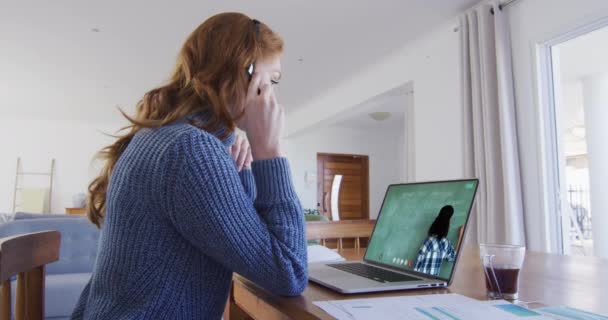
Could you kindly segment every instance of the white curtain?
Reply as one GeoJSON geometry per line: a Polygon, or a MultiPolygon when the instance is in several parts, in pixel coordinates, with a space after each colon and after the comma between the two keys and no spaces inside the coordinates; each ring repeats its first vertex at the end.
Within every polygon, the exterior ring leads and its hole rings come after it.
{"type": "Polygon", "coordinates": [[[460,18],[462,97],[464,121],[465,174],[469,177],[479,177],[480,183],[474,213],[476,218],[477,238],[478,242],[517,244],[525,244],[524,218],[515,113],[510,40],[507,21],[497,2],[488,2],[469,10],[460,18]]]}

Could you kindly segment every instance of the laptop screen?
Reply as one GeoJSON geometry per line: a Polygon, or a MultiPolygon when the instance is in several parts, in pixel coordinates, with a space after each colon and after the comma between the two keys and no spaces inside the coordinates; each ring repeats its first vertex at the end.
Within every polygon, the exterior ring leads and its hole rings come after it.
{"type": "Polygon", "coordinates": [[[387,192],[365,255],[365,260],[391,266],[408,271],[416,271],[443,279],[448,281],[451,277],[454,266],[463,238],[464,232],[477,188],[478,180],[461,180],[453,181],[390,185],[387,192]]]}

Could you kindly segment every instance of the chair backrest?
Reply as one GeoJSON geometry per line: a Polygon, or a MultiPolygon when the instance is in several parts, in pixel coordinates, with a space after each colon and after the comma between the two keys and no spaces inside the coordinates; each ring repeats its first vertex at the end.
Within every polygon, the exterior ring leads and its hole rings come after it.
{"type": "Polygon", "coordinates": [[[17,275],[17,284],[15,314],[15,320],[42,320],[44,315],[45,269],[45,265],[59,259],[60,242],[61,236],[58,231],[44,231],[34,233],[24,234],[0,239],[0,281],[2,288],[0,295],[0,320],[11,320],[11,277],[17,275]]]}
{"type": "Polygon", "coordinates": [[[60,232],[62,236],[61,247],[61,254],[60,259],[56,262],[49,264],[46,269],[47,274],[86,273],[92,272],[96,258],[100,233],[98,229],[84,217],[78,218],[40,218],[19,220],[13,221],[0,225],[0,238],[46,230],[56,230],[60,232]]]}
{"type": "Polygon", "coordinates": [[[369,238],[371,235],[375,224],[375,220],[344,220],[340,221],[330,221],[306,222],[306,240],[321,240],[323,245],[325,245],[325,239],[338,239],[338,250],[343,250],[343,243],[342,239],[347,238],[355,238],[355,248],[360,248],[360,238],[369,238]]]}

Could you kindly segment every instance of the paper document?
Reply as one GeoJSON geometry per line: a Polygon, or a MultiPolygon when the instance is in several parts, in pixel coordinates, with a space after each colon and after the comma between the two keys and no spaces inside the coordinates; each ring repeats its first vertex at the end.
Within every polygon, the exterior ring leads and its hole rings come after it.
{"type": "Polygon", "coordinates": [[[378,319],[389,320],[485,320],[489,319],[496,320],[526,319],[537,320],[551,320],[551,318],[541,314],[507,302],[495,305],[486,303],[456,294],[433,294],[427,295],[379,298],[348,300],[322,301],[313,303],[332,316],[340,320],[374,320],[378,319]]]}
{"type": "Polygon", "coordinates": [[[504,300],[496,300],[492,301],[483,301],[482,303],[496,307],[505,311],[527,317],[536,316],[537,318],[532,319],[541,319],[537,316],[543,316],[547,319],[560,320],[608,320],[608,317],[601,315],[592,313],[585,311],[564,306],[557,306],[528,309],[524,307],[516,305],[504,300]]]}
{"type": "Polygon", "coordinates": [[[341,255],[334,251],[324,246],[318,245],[308,245],[308,263],[323,262],[328,262],[343,261],[345,260],[341,255]]]}
{"type": "Polygon", "coordinates": [[[608,316],[606,316],[595,314],[581,310],[563,306],[559,307],[547,307],[534,310],[556,320],[608,320],[608,316]]]}

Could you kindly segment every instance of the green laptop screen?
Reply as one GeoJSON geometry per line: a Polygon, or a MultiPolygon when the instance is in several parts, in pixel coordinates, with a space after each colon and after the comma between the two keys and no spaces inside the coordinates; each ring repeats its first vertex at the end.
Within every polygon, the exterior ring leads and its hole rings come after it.
{"type": "Polygon", "coordinates": [[[469,216],[478,184],[478,180],[465,180],[461,181],[435,182],[426,183],[393,185],[389,186],[371,239],[365,256],[366,260],[376,262],[411,271],[415,271],[439,277],[446,280],[450,278],[459,247],[462,243],[462,235],[469,216]]]}

